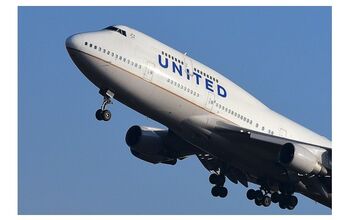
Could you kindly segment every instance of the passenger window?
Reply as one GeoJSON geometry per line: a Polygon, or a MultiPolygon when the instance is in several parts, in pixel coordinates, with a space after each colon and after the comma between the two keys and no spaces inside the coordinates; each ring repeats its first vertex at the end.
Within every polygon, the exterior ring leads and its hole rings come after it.
{"type": "Polygon", "coordinates": [[[111,56],[114,57],[114,52],[112,52],[111,56]]]}
{"type": "Polygon", "coordinates": [[[130,62],[129,58],[127,61],[128,65],[130,62]]]}
{"type": "Polygon", "coordinates": [[[126,62],[126,58],[123,58],[123,62],[126,62]]]}
{"type": "Polygon", "coordinates": [[[94,49],[97,49],[97,46],[94,46],[94,49]]]}
{"type": "Polygon", "coordinates": [[[88,45],[88,42],[85,42],[85,45],[88,45]]]}
{"type": "Polygon", "coordinates": [[[111,54],[110,53],[110,51],[107,51],[107,55],[111,54]]]}
{"type": "Polygon", "coordinates": [[[106,53],[106,49],[103,49],[103,53],[106,53]]]}
{"type": "Polygon", "coordinates": [[[92,44],[88,45],[91,47],[92,47],[92,44]]]}
{"type": "Polygon", "coordinates": [[[101,51],[101,47],[99,47],[99,51],[101,51]]]}

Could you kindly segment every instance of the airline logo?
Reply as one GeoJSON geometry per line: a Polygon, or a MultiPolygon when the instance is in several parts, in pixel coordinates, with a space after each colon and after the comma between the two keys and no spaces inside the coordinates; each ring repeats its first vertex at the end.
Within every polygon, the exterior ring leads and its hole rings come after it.
{"type": "MultiPolygon", "coordinates": [[[[193,71],[192,73],[196,77],[192,77],[192,80],[195,80],[197,86],[203,86],[210,92],[215,93],[220,96],[224,98],[228,97],[227,96],[227,93],[225,88],[219,84],[207,78],[203,78],[200,74],[193,71]]],[[[161,67],[165,69],[171,68],[172,72],[182,77],[186,77],[187,80],[191,80],[190,71],[189,69],[185,68],[180,64],[177,63],[173,61],[169,65],[169,61],[167,57],[163,57],[163,56],[159,54],[158,57],[158,62],[161,67]],[[185,74],[182,73],[185,72],[185,74]]]]}

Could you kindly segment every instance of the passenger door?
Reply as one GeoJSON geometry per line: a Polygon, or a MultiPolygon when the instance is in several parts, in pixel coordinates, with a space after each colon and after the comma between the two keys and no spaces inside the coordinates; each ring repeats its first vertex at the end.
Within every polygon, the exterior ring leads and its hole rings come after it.
{"type": "Polygon", "coordinates": [[[152,81],[153,76],[155,68],[155,65],[151,62],[147,62],[147,67],[145,69],[144,75],[144,79],[148,81],[152,81]]]}
{"type": "Polygon", "coordinates": [[[206,104],[206,108],[210,111],[212,111],[213,107],[215,103],[215,96],[214,94],[209,92],[208,95],[206,104]]]}

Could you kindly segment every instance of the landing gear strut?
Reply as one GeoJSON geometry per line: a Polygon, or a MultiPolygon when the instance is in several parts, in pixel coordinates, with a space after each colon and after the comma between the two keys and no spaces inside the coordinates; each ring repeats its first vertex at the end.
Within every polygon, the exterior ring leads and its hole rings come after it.
{"type": "Polygon", "coordinates": [[[221,174],[216,174],[214,173],[210,175],[209,179],[210,183],[214,184],[213,188],[212,188],[211,192],[214,197],[218,197],[218,196],[222,198],[226,197],[228,193],[228,191],[226,187],[224,187],[225,179],[225,175],[221,174]]]}
{"type": "Polygon", "coordinates": [[[111,97],[113,97],[113,94],[107,92],[107,93],[104,94],[104,97],[103,102],[100,109],[97,110],[95,114],[97,120],[101,121],[101,120],[105,121],[109,121],[111,118],[111,112],[105,107],[109,104],[112,104],[111,97]]]}

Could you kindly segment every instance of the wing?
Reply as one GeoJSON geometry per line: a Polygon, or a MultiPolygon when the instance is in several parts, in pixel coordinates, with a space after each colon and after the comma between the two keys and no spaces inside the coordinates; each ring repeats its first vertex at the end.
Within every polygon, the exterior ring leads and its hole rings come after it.
{"type": "Polygon", "coordinates": [[[331,148],[328,146],[321,146],[296,140],[266,134],[243,128],[217,118],[209,118],[206,116],[197,116],[185,121],[186,127],[191,127],[200,138],[206,140],[196,145],[200,147],[208,143],[213,146],[204,150],[211,153],[210,157],[197,156],[205,167],[209,170],[217,172],[218,168],[223,168],[222,164],[231,164],[226,167],[225,175],[234,183],[240,182],[247,187],[247,182],[251,182],[261,184],[260,180],[268,178],[276,185],[283,183],[293,184],[297,191],[327,206],[331,206],[331,148]]]}

